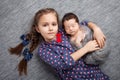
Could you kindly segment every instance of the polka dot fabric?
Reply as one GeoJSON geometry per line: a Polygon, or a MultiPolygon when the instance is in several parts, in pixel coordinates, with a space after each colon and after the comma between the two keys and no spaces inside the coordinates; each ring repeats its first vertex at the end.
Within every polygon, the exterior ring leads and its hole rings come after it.
{"type": "Polygon", "coordinates": [[[85,64],[82,58],[75,62],[71,56],[70,56],[74,51],[69,42],[67,41],[69,41],[67,37],[66,36],[63,31],[59,31],[60,34],[61,32],[61,37],[62,41],[58,43],[57,41],[53,41],[49,43],[50,42],[44,42],[41,44],[40,45],[38,53],[39,53],[41,59],[43,59],[43,60],[54,68],[55,68],[56,73],[58,74],[61,79],[62,80],[109,80],[108,76],[101,72],[101,71],[98,66],[99,65],[91,65],[85,64]]]}

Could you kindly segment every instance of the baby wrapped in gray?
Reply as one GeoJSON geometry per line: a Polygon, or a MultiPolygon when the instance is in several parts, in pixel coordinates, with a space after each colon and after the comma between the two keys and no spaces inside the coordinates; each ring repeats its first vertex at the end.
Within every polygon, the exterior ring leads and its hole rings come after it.
{"type": "MultiPolygon", "coordinates": [[[[111,43],[108,44],[108,43],[107,39],[106,42],[103,48],[99,50],[92,52],[88,53],[84,56],[83,57],[86,64],[92,64],[97,65],[102,63],[105,62],[105,61],[107,58],[110,52],[110,48],[106,47],[111,43]]],[[[81,48],[88,42],[91,40],[93,40],[93,33],[91,29],[84,25],[80,25],[80,27],[82,27],[85,31],[86,36],[85,37],[83,41],[82,40],[82,45],[79,46],[79,47],[75,45],[75,43],[70,41],[72,46],[75,50],[77,50],[81,48]]]]}

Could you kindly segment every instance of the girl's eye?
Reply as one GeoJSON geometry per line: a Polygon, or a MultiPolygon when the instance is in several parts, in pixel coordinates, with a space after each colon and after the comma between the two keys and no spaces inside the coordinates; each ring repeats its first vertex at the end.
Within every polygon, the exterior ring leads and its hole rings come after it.
{"type": "Polygon", "coordinates": [[[54,26],[55,26],[58,24],[56,23],[51,24],[54,26]]]}
{"type": "Polygon", "coordinates": [[[49,24],[44,24],[43,27],[45,27],[49,24]]]}

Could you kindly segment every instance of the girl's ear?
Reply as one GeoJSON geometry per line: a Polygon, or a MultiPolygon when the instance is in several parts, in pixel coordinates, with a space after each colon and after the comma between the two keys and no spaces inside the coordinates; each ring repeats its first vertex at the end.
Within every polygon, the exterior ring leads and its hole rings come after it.
{"type": "Polygon", "coordinates": [[[38,33],[40,33],[40,31],[37,25],[35,28],[38,33]]]}

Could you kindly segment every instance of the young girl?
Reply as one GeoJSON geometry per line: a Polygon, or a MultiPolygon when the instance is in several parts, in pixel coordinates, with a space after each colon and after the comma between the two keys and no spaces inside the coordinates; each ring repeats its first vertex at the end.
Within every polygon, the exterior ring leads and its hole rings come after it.
{"type": "Polygon", "coordinates": [[[108,80],[108,77],[103,73],[101,71],[98,66],[94,65],[86,65],[81,57],[87,53],[91,51],[98,50],[99,48],[95,47],[99,45],[97,43],[95,40],[93,41],[88,42],[84,47],[80,49],[75,52],[68,41],[68,39],[62,30],[63,29],[58,29],[58,16],[57,12],[54,9],[48,8],[45,9],[42,9],[38,11],[35,15],[33,24],[31,30],[31,31],[29,34],[21,36],[21,39],[24,41],[16,47],[10,49],[10,52],[14,54],[14,53],[18,53],[19,55],[21,52],[20,48],[21,50],[25,46],[30,42],[30,49],[26,49],[26,47],[23,51],[24,58],[23,59],[19,64],[19,71],[21,75],[23,71],[26,75],[27,62],[32,58],[32,52],[39,44],[39,48],[38,52],[41,59],[53,67],[61,80],[83,80],[87,79],[96,80],[108,80]]]}
{"type": "MultiPolygon", "coordinates": [[[[63,18],[62,20],[62,24],[67,34],[69,35],[70,41],[74,49],[77,50],[84,46],[88,41],[93,40],[92,31],[86,26],[92,26],[90,25],[94,26],[98,26],[91,22],[84,21],[79,24],[79,20],[77,16],[73,13],[66,13],[63,18]]],[[[94,64],[96,65],[104,62],[107,57],[109,53],[109,50],[107,50],[106,51],[103,49],[97,51],[90,53],[92,54],[88,54],[84,56],[84,61],[88,64],[94,64]]],[[[105,45],[104,49],[105,48],[107,49],[106,46],[107,45],[105,45]]]]}

